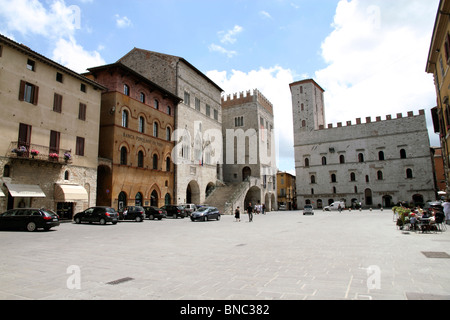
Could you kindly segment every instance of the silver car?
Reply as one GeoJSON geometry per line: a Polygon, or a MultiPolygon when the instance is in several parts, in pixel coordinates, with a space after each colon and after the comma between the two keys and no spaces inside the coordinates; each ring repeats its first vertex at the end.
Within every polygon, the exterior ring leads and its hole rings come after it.
{"type": "Polygon", "coordinates": [[[303,215],[314,215],[314,211],[312,205],[306,205],[304,206],[303,215]]]}

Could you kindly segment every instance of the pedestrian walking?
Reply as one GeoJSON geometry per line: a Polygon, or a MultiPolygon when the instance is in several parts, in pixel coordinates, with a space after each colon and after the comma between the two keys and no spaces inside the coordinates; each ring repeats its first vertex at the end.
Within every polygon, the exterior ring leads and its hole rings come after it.
{"type": "Polygon", "coordinates": [[[238,206],[235,211],[235,214],[236,222],[240,222],[240,207],[238,206]]]}
{"type": "Polygon", "coordinates": [[[443,209],[445,216],[446,224],[450,224],[450,200],[448,199],[443,203],[442,204],[443,209]]]}
{"type": "Polygon", "coordinates": [[[252,222],[253,220],[253,208],[251,202],[249,202],[249,204],[247,208],[247,212],[249,216],[249,222],[252,222]]]}
{"type": "Polygon", "coordinates": [[[266,212],[266,208],[265,204],[262,204],[262,214],[266,214],[266,213],[265,210],[266,212]]]}

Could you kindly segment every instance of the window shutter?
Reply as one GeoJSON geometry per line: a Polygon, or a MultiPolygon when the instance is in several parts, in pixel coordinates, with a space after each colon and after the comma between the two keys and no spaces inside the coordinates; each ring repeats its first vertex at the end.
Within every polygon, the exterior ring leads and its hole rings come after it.
{"type": "Polygon", "coordinates": [[[34,92],[33,103],[34,105],[38,105],[39,88],[38,86],[37,86],[34,87],[34,92]]]}
{"type": "Polygon", "coordinates": [[[20,101],[24,101],[25,88],[26,82],[22,80],[20,81],[19,98],[20,101]]]}

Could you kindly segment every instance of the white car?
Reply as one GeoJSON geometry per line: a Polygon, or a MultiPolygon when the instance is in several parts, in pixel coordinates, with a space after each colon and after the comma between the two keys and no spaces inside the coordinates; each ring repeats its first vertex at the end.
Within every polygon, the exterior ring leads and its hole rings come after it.
{"type": "Polygon", "coordinates": [[[340,207],[340,209],[343,210],[345,209],[345,203],[343,202],[335,202],[330,205],[331,206],[324,207],[324,210],[327,211],[335,211],[339,210],[339,205],[340,207]]]}

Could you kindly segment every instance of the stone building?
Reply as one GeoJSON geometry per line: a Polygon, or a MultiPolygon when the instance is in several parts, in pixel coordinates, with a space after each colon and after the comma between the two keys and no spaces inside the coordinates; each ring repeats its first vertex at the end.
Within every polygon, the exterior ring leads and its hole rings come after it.
{"type": "Polygon", "coordinates": [[[238,199],[232,199],[231,195],[228,200],[241,206],[249,202],[253,204],[264,203],[269,210],[277,208],[276,178],[277,168],[276,164],[273,104],[260,92],[254,89],[253,93],[248,90],[245,96],[243,92],[222,98],[223,122],[223,146],[224,154],[223,179],[225,183],[237,186],[243,182],[248,182],[248,188],[243,188],[241,194],[237,195],[238,199]]]}
{"type": "Polygon", "coordinates": [[[174,147],[172,140],[172,135],[175,129],[174,114],[180,99],[135,71],[120,63],[90,68],[86,76],[105,86],[107,90],[102,94],[100,132],[100,145],[99,152],[100,162],[98,172],[98,205],[111,206],[121,211],[126,205],[151,206],[161,207],[166,204],[172,204],[174,197],[174,166],[171,154],[174,147]]]}
{"type": "Polygon", "coordinates": [[[221,88],[184,58],[135,48],[118,61],[136,71],[183,100],[175,111],[175,132],[173,138],[176,144],[172,158],[176,164],[175,185],[175,204],[190,203],[204,203],[206,198],[214,189],[218,180],[222,180],[222,157],[220,145],[222,128],[221,88]]]}
{"type": "Polygon", "coordinates": [[[438,7],[436,19],[427,60],[426,69],[427,73],[433,74],[436,88],[437,102],[437,107],[433,109],[433,113],[435,132],[440,134],[440,140],[442,148],[446,186],[445,191],[450,194],[450,73],[448,72],[450,69],[450,0],[441,0],[438,7]]]}
{"type": "Polygon", "coordinates": [[[373,121],[369,116],[364,123],[358,118],[355,124],[348,120],[345,125],[338,123],[336,127],[332,125],[325,126],[324,91],[314,80],[304,80],[290,84],[293,108],[297,193],[298,207],[302,208],[305,204],[313,204],[315,208],[321,208],[335,201],[345,201],[347,206],[360,203],[364,207],[389,207],[401,201],[420,204],[436,198],[434,187],[433,169],[425,114],[422,109],[417,116],[410,111],[406,117],[398,113],[395,118],[389,115],[383,121],[380,116],[373,121]]]}
{"type": "Polygon", "coordinates": [[[1,138],[0,143],[0,173],[2,181],[0,188],[0,211],[18,207],[44,207],[56,211],[63,219],[71,219],[73,214],[96,204],[97,175],[101,92],[104,88],[98,84],[33,51],[29,48],[0,35],[0,106],[2,113],[0,121],[1,138]]]}

